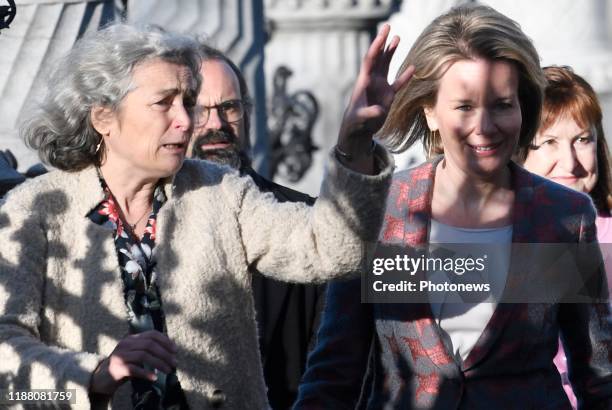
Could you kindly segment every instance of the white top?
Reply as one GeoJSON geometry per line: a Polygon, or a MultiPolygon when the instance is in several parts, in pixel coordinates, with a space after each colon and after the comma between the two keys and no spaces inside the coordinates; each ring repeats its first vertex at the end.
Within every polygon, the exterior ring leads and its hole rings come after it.
{"type": "Polygon", "coordinates": [[[459,275],[442,271],[430,272],[427,279],[434,283],[481,283],[490,285],[491,292],[474,292],[476,302],[467,302],[456,292],[437,292],[429,291],[433,315],[441,329],[443,336],[450,339],[455,356],[465,360],[488,323],[497,305],[497,296],[501,295],[505,286],[510,260],[510,250],[512,239],[512,225],[497,228],[479,229],[472,229],[449,226],[432,219],[429,234],[429,244],[444,244],[443,249],[451,248],[455,258],[479,258],[484,266],[484,270],[459,275]],[[472,248],[465,244],[476,244],[472,248]]]}

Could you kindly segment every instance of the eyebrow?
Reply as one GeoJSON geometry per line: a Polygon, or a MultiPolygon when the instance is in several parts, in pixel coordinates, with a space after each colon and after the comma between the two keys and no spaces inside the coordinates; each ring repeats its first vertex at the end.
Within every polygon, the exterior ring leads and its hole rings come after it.
{"type": "MultiPolygon", "coordinates": [[[[471,103],[475,100],[473,100],[469,98],[465,98],[463,99],[456,99],[450,100],[451,102],[456,103],[471,103]]],[[[511,100],[513,99],[515,95],[513,94],[505,96],[501,96],[495,99],[495,101],[506,100],[511,100]]]]}
{"type": "Polygon", "coordinates": [[[181,91],[178,88],[174,87],[175,88],[170,88],[157,91],[154,92],[155,95],[163,95],[165,96],[170,95],[177,94],[181,91]]]}
{"type": "MultiPolygon", "coordinates": [[[[571,137],[572,139],[575,138],[583,136],[586,134],[590,136],[592,136],[592,133],[590,129],[585,129],[583,130],[577,134],[571,137]]],[[[561,138],[557,135],[547,134],[546,133],[541,135],[544,137],[556,139],[561,138]]]]}

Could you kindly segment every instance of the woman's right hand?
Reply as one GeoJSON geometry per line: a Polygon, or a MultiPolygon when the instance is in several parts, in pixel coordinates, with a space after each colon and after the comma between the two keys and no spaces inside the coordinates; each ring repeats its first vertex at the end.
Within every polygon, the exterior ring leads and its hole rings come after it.
{"type": "Polygon", "coordinates": [[[176,366],[176,357],[177,347],[167,336],[156,330],[151,330],[141,333],[127,336],[119,342],[110,356],[101,362],[94,372],[91,379],[90,392],[99,394],[112,395],[118,387],[130,378],[137,378],[155,381],[157,376],[154,372],[145,370],[143,364],[169,374],[176,366]]]}

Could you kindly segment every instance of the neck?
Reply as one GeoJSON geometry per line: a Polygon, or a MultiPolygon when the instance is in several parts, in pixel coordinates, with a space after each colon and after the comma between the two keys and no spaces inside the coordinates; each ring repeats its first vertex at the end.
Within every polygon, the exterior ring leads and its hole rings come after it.
{"type": "Polygon", "coordinates": [[[155,178],[139,178],[129,171],[114,166],[107,161],[99,167],[105,181],[108,187],[111,191],[115,199],[128,219],[134,214],[141,213],[143,209],[149,208],[152,202],[153,194],[159,179],[155,178]]]}
{"type": "Polygon", "coordinates": [[[445,159],[438,164],[435,175],[432,205],[432,216],[439,221],[450,225],[473,228],[505,226],[511,222],[511,213],[514,199],[514,195],[511,186],[511,174],[509,168],[505,167],[496,175],[486,178],[470,175],[445,159]]]}
{"type": "Polygon", "coordinates": [[[461,200],[469,201],[476,199],[480,201],[494,196],[496,192],[511,190],[511,177],[509,168],[505,167],[499,172],[494,175],[483,177],[471,175],[458,167],[448,160],[445,159],[438,164],[436,172],[436,182],[442,185],[445,191],[461,200]]]}

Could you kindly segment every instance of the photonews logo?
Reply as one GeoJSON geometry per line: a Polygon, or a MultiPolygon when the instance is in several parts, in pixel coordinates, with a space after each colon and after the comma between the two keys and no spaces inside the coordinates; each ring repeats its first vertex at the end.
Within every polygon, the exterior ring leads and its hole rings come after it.
{"type": "Polygon", "coordinates": [[[8,5],[0,5],[0,34],[2,29],[8,29],[10,25],[14,19],[16,15],[16,6],[14,0],[4,0],[0,4],[4,3],[8,3],[8,5]]]}

